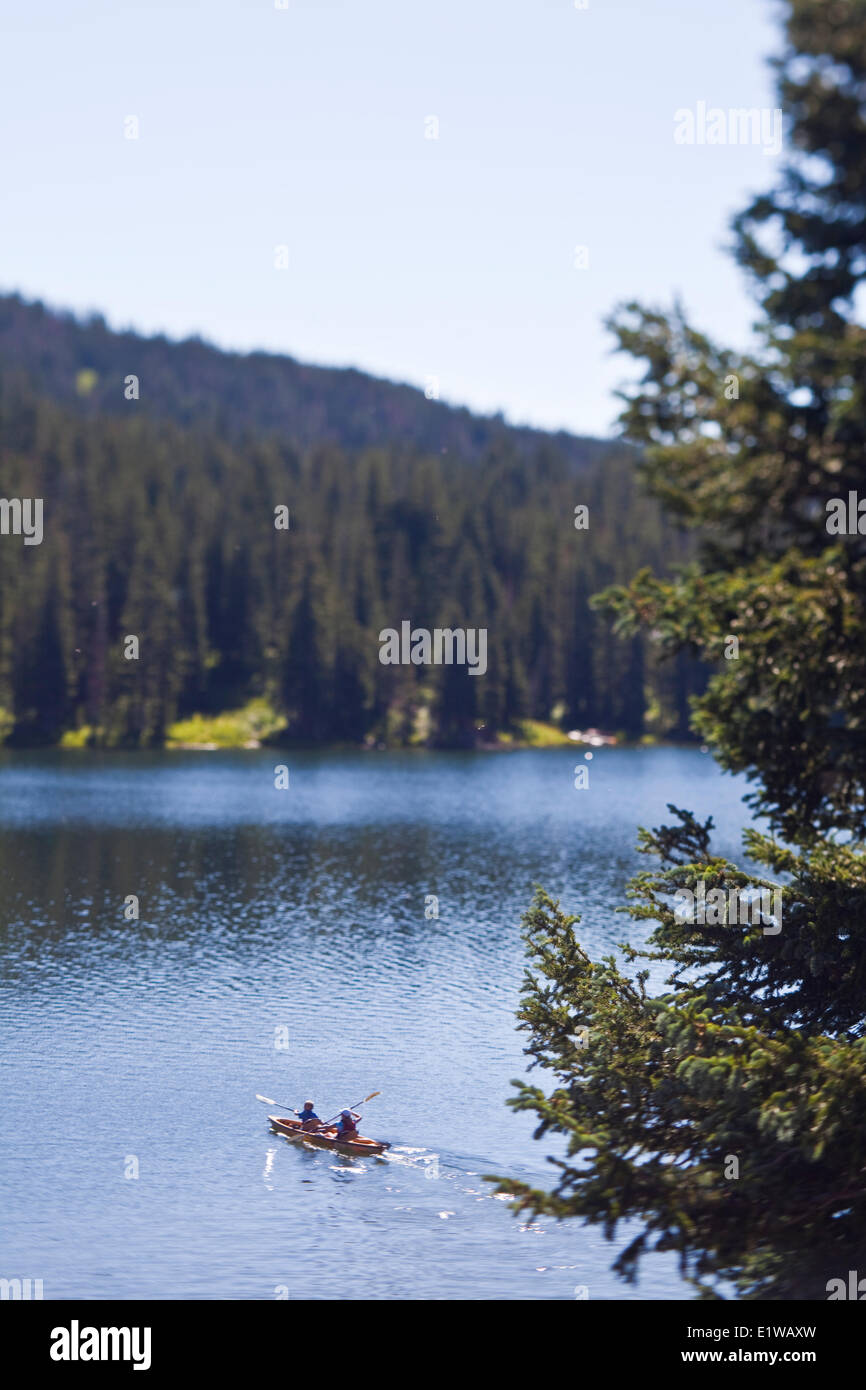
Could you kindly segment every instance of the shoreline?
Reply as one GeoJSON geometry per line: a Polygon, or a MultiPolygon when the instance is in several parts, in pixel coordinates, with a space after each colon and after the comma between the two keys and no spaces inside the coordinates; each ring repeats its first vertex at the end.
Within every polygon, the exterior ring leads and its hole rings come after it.
{"type": "Polygon", "coordinates": [[[601,748],[630,749],[675,748],[702,748],[698,740],[644,736],[636,739],[622,738],[612,739],[601,745],[587,741],[564,738],[560,741],[540,743],[515,739],[500,742],[482,741],[472,744],[371,743],[288,741],[283,743],[258,740],[230,743],[173,741],[145,746],[55,742],[9,743],[0,746],[0,753],[28,753],[44,751],[71,753],[137,754],[181,752],[257,752],[264,749],[276,753],[305,751],[378,753],[387,752],[437,753],[506,753],[522,751],[561,751],[565,749],[597,751],[601,748]]]}

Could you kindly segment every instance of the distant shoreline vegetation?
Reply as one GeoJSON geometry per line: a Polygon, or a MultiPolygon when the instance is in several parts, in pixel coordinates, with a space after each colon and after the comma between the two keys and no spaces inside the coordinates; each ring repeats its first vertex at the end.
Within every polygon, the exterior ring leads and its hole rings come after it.
{"type": "MultiPolygon", "coordinates": [[[[264,699],[254,699],[241,708],[208,715],[199,713],[175,722],[168,727],[162,748],[166,750],[213,751],[297,746],[330,748],[347,746],[370,750],[413,748],[452,750],[463,747],[479,751],[597,746],[602,744],[635,745],[625,732],[608,733],[592,729],[586,731],[564,730],[554,723],[531,719],[517,720],[513,728],[491,731],[481,724],[474,731],[474,739],[450,743],[418,734],[404,741],[371,732],[360,742],[352,744],[337,740],[314,742],[292,732],[289,720],[278,712],[264,699]]],[[[66,750],[95,749],[126,752],[133,751],[128,744],[107,744],[102,731],[84,725],[77,729],[66,731],[53,746],[66,750]]],[[[638,742],[646,746],[661,742],[645,734],[638,742]]],[[[17,748],[38,746],[16,743],[17,748]]]]}
{"type": "MultiPolygon", "coordinates": [[[[264,699],[254,699],[242,708],[209,715],[199,713],[169,725],[164,743],[141,750],[150,752],[156,747],[169,751],[198,751],[251,750],[263,748],[353,748],[363,751],[410,749],[449,751],[503,751],[529,749],[598,747],[602,746],[639,747],[691,745],[695,740],[659,738],[646,733],[636,740],[623,730],[615,733],[596,730],[564,730],[554,723],[531,719],[518,720],[513,728],[494,732],[481,725],[474,730],[474,739],[451,743],[433,738],[389,739],[370,733],[361,742],[349,743],[342,740],[312,741],[300,735],[293,735],[289,722],[264,699]]],[[[85,726],[65,732],[55,744],[14,743],[16,749],[50,746],[64,750],[139,751],[127,744],[107,744],[101,731],[85,726]]],[[[3,744],[0,722],[0,749],[3,744]]]]}

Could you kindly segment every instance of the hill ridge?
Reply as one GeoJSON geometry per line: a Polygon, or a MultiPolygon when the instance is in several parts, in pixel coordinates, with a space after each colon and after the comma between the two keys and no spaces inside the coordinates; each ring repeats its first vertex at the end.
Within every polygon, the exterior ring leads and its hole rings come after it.
{"type": "Polygon", "coordinates": [[[37,392],[74,406],[85,414],[128,414],[132,408],[188,426],[215,428],[234,441],[248,434],[276,435],[304,450],[326,443],[357,451],[387,443],[426,453],[454,453],[469,460],[480,459],[491,446],[510,443],[520,457],[530,458],[552,447],[578,469],[591,465],[611,450],[623,451],[623,442],[510,423],[500,414],[486,415],[437,399],[428,399],[421,388],[368,373],[359,368],[309,365],[291,355],[256,349],[246,352],[219,347],[196,335],[178,339],[110,327],[99,313],[84,317],[11,292],[0,296],[0,370],[24,372],[37,392]],[[124,380],[131,374],[139,378],[139,400],[133,405],[124,398],[124,380]]]}

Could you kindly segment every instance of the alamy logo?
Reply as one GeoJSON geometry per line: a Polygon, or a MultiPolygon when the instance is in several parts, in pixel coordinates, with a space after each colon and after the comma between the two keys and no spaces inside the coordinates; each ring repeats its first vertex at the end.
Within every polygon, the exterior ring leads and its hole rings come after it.
{"type": "Polygon", "coordinates": [[[413,629],[410,620],[403,620],[399,634],[396,629],[382,629],[379,634],[380,649],[378,658],[382,664],[449,665],[468,665],[470,676],[484,675],[487,669],[487,629],[433,629],[413,629]]]}
{"type": "Polygon", "coordinates": [[[0,1278],[0,1300],[18,1300],[27,1301],[34,1300],[38,1301],[43,1299],[43,1279],[17,1278],[12,1279],[0,1278]]]}
{"type": "Polygon", "coordinates": [[[761,925],[764,935],[776,935],[781,932],[782,918],[782,891],[763,888],[732,889],[712,888],[707,892],[705,880],[697,880],[697,893],[687,889],[677,889],[675,893],[674,917],[677,923],[715,926],[736,925],[761,925]]]}
{"type": "Polygon", "coordinates": [[[57,1326],[51,1331],[50,1358],[56,1361],[132,1361],[134,1370],[148,1370],[151,1364],[151,1328],[103,1327],[86,1326],[81,1329],[78,1320],[73,1319],[69,1328],[57,1326]]]}
{"type": "Polygon", "coordinates": [[[847,501],[843,498],[834,498],[827,501],[824,508],[827,512],[826,523],[826,531],[832,535],[849,535],[866,534],[866,497],[859,499],[857,492],[852,490],[848,494],[847,501]]]}
{"type": "Polygon", "coordinates": [[[40,545],[43,538],[43,499],[0,498],[0,535],[24,535],[24,545],[40,545]]]}
{"type": "Polygon", "coordinates": [[[707,107],[706,101],[698,101],[695,110],[680,108],[674,113],[674,141],[682,145],[761,145],[766,156],[779,154],[782,147],[782,108],[735,108],[707,107]]]}
{"type": "Polygon", "coordinates": [[[853,1301],[866,1301],[866,1278],[858,1278],[858,1272],[854,1270],[849,1270],[847,1286],[844,1279],[838,1278],[829,1280],[826,1285],[828,1301],[848,1300],[853,1301]]]}

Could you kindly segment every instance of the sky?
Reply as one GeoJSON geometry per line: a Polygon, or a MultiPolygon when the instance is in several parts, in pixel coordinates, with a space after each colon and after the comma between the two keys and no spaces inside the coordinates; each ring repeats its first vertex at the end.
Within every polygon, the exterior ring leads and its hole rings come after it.
{"type": "Polygon", "coordinates": [[[0,0],[0,288],[76,311],[101,311],[112,326],[179,337],[197,334],[222,347],[284,352],[306,362],[359,368],[516,422],[606,436],[615,428],[617,386],[635,376],[635,365],[617,353],[603,319],[623,300],[666,306],[678,295],[697,326],[728,345],[745,346],[755,311],[742,277],[727,252],[730,216],[775,179],[780,157],[757,143],[685,144],[674,139],[678,110],[776,106],[768,57],[780,49],[779,7],[764,0],[587,0],[407,0],[138,0],[0,0]]]}

